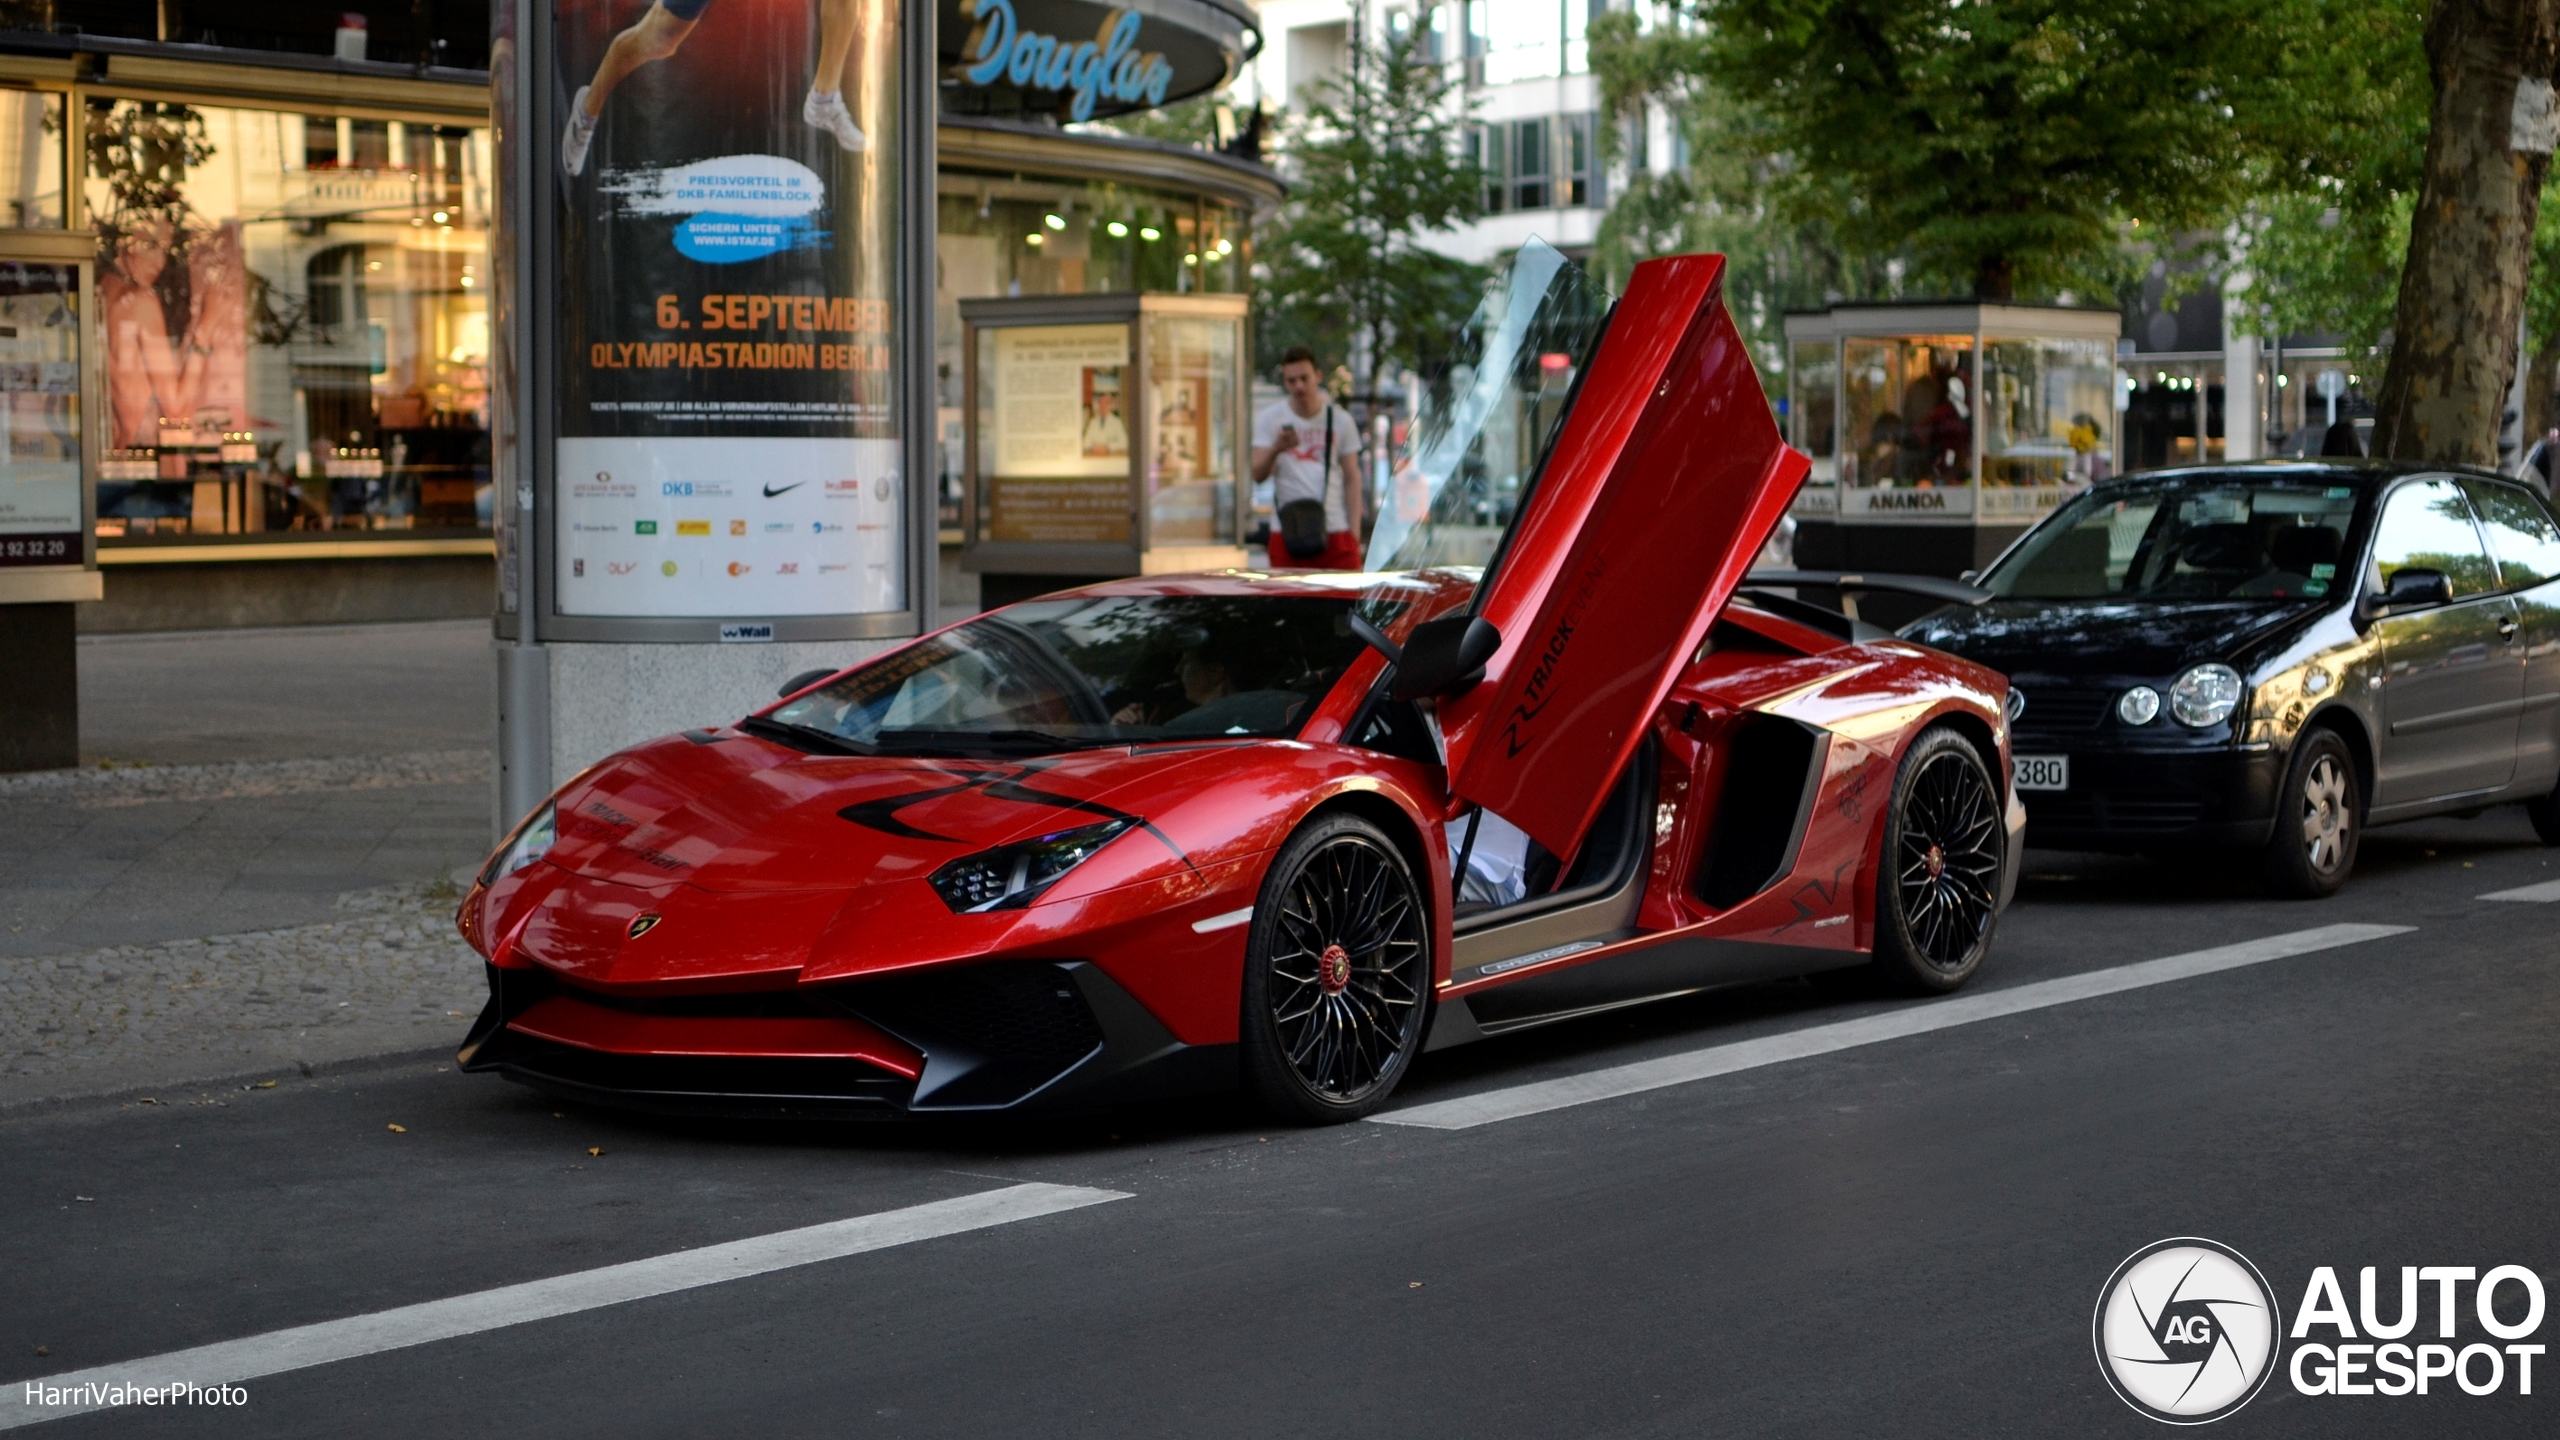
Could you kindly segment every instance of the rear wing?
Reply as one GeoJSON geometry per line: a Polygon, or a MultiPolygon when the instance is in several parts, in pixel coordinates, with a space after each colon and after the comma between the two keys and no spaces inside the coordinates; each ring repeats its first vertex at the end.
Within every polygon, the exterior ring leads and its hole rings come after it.
{"type": "Polygon", "coordinates": [[[1855,594],[1869,591],[1901,594],[1948,604],[1979,606],[1995,597],[1990,592],[1964,582],[1924,575],[1804,570],[1756,570],[1747,574],[1738,593],[1759,607],[1853,643],[1890,637],[1891,632],[1862,620],[1857,613],[1855,594]],[[1843,608],[1837,612],[1804,600],[1794,592],[1799,589],[1824,589],[1840,593],[1843,608]]]}

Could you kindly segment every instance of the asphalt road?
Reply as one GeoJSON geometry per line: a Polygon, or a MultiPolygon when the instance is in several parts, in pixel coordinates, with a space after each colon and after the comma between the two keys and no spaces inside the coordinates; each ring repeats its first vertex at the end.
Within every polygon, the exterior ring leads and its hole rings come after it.
{"type": "MultiPolygon", "coordinates": [[[[2478,894],[2560,878],[2514,811],[2372,836],[2354,886],[2326,904],[2272,903],[2226,870],[2042,854],[1975,993],[2348,921],[2411,927],[2406,933],[1468,1129],[1275,1130],[1206,1103],[1045,1125],[788,1128],[651,1122],[561,1106],[429,1059],[0,1116],[0,1426],[29,1380],[1041,1181],[1125,1197],[246,1381],[244,1408],[97,1412],[35,1426],[38,1435],[1570,1435],[2137,1435],[2165,1433],[2112,1394],[2091,1355],[2091,1306],[2120,1259],[2163,1236],[2209,1236],[2254,1260],[2290,1322],[2314,1266],[2357,1267],[2524,1265],[2560,1282],[2558,904],[2482,902],[2478,894]]],[[[1782,983],[1693,998],[1428,1057],[1401,1098],[1417,1105],[1896,1010],[1907,1003],[1782,983]]],[[[2440,1379],[2427,1397],[2302,1397],[2281,1375],[2216,1433],[2259,1435],[2552,1435],[2560,1423],[2560,1378],[2545,1360],[2532,1395],[2469,1396],[2440,1379]]],[[[2484,1340],[2464,1292],[2459,1345],[2484,1340]]],[[[2536,1336],[2560,1339],[2560,1295],[2536,1336]]]]}

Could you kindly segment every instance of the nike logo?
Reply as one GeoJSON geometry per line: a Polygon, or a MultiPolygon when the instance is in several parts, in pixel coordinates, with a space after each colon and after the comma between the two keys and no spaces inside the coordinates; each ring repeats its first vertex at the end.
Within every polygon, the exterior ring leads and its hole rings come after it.
{"type": "Polygon", "coordinates": [[[803,481],[777,488],[768,483],[763,488],[763,495],[767,498],[773,498],[794,489],[798,488],[808,482],[803,481]]]}

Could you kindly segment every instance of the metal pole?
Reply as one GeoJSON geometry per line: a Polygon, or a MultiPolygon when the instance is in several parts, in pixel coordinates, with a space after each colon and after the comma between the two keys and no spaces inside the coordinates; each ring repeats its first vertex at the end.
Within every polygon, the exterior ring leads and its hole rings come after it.
{"type": "Polygon", "coordinates": [[[542,575],[537,473],[547,468],[544,366],[535,326],[546,230],[536,198],[556,159],[546,97],[553,29],[551,0],[519,0],[492,7],[493,119],[498,127],[497,199],[501,242],[493,267],[502,302],[500,343],[512,356],[502,370],[492,418],[512,432],[493,437],[494,488],[502,504],[512,505],[513,573],[517,600],[512,641],[497,644],[495,829],[502,834],[542,802],[552,787],[548,655],[541,643],[542,575]]]}

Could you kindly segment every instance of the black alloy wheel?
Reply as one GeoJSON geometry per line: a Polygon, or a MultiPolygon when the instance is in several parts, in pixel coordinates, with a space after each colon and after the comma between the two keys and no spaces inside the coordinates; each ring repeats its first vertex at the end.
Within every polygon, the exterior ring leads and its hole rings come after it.
{"type": "Polygon", "coordinates": [[[2275,821],[2262,862],[2262,882],[2271,893],[2292,898],[2317,899],[2335,894],[2345,883],[2354,867],[2362,820],[2360,776],[2343,738],[2326,727],[2306,731],[2298,738],[2277,801],[2275,821]]]}
{"type": "Polygon", "coordinates": [[[1875,964],[1880,976],[1898,988],[1925,993],[1951,992],[1969,980],[1989,950],[1996,922],[2007,835],[2003,824],[2001,795],[1976,748],[1954,729],[1933,726],[1914,742],[1899,765],[1884,841],[1877,893],[1875,964]]]}
{"type": "Polygon", "coordinates": [[[1401,853],[1377,827],[1351,814],[1324,815],[1291,837],[1265,876],[1249,934],[1240,1025],[1244,1082],[1257,1100],[1282,1119],[1318,1124],[1355,1120],[1374,1110],[1392,1091],[1422,1043],[1431,995],[1425,900],[1401,853]]]}

